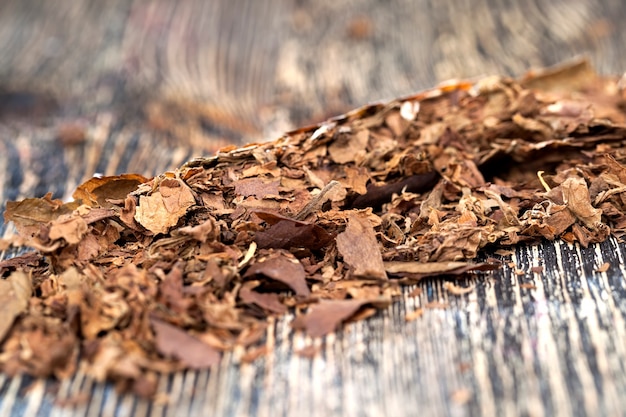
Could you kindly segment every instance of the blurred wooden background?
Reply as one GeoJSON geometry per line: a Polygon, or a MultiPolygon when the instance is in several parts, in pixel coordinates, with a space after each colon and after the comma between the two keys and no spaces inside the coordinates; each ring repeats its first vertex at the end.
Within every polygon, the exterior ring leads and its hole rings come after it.
{"type": "MultiPolygon", "coordinates": [[[[226,144],[273,139],[285,130],[319,121],[366,103],[406,95],[446,79],[494,74],[521,75],[529,69],[553,65],[580,55],[588,56],[599,72],[618,75],[626,70],[625,2],[621,0],[315,0],[215,0],[211,1],[127,0],[0,0],[0,197],[3,201],[53,192],[56,197],[68,197],[78,183],[96,173],[138,172],[149,176],[177,166],[193,156],[205,155],[226,144]]],[[[598,275],[592,270],[606,260],[618,265],[626,258],[624,246],[613,241],[587,250],[560,244],[520,249],[512,259],[520,266],[546,265],[545,275],[531,277],[533,287],[519,288],[520,278],[507,269],[486,280],[479,280],[473,294],[450,298],[436,281],[423,282],[421,297],[408,296],[388,311],[318,344],[323,353],[313,361],[292,355],[306,340],[291,333],[285,322],[279,322],[269,336],[276,349],[253,365],[239,365],[236,356],[226,356],[219,371],[180,374],[161,382],[165,401],[151,403],[116,394],[82,375],[61,384],[0,376],[0,415],[191,415],[416,415],[608,415],[621,415],[626,407],[626,355],[625,338],[626,290],[623,267],[598,275]],[[407,325],[403,313],[432,301],[449,303],[445,310],[426,310],[423,317],[407,325]]]]}
{"type": "MultiPolygon", "coordinates": [[[[621,28],[626,6],[621,0],[508,1],[504,0],[260,0],[200,1],[92,0],[68,1],[4,0],[0,2],[0,89],[5,95],[0,110],[13,106],[6,99],[9,93],[49,94],[39,97],[40,113],[59,111],[67,117],[88,116],[102,109],[137,119],[136,111],[158,129],[173,131],[183,140],[200,147],[203,138],[213,142],[270,139],[286,130],[323,119],[369,102],[396,97],[429,87],[442,80],[496,74],[519,75],[531,68],[553,65],[578,55],[587,55],[602,73],[622,73],[626,59],[623,52],[626,34],[621,28]]],[[[28,107],[27,97],[19,105],[28,107]]]]}

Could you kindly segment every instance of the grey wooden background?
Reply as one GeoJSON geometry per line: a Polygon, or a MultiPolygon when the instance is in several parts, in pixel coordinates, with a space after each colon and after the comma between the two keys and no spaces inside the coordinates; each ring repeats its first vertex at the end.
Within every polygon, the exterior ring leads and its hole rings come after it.
{"type": "MultiPolygon", "coordinates": [[[[96,172],[112,174],[130,171],[149,175],[177,166],[193,156],[204,155],[224,143],[275,138],[282,130],[323,119],[367,102],[411,93],[447,78],[498,73],[520,75],[530,67],[548,66],[584,53],[602,73],[621,74],[626,68],[624,19],[626,4],[621,1],[394,0],[390,1],[291,0],[225,1],[0,1],[0,201],[53,192],[56,197],[68,197],[76,185],[96,172]],[[70,124],[86,130],[85,140],[76,144],[64,138],[62,126],[70,124]]],[[[367,321],[357,323],[323,340],[310,340],[289,330],[288,320],[275,323],[267,333],[270,353],[252,364],[241,364],[239,351],[226,356],[218,368],[204,373],[183,373],[161,379],[160,394],[154,403],[119,394],[81,374],[63,383],[0,376],[0,415],[87,415],[380,416],[425,415],[620,416],[626,408],[626,292],[625,245],[613,240],[587,249],[558,243],[519,248],[510,258],[525,275],[507,267],[495,274],[459,282],[477,287],[469,294],[457,297],[446,292],[438,280],[425,281],[417,298],[407,287],[404,299],[367,321]],[[321,353],[312,360],[294,354],[294,350],[311,344],[319,347],[321,353]],[[405,323],[405,313],[424,307],[423,317],[405,323]],[[593,272],[606,261],[612,265],[608,272],[593,272]],[[531,266],[544,265],[542,274],[529,273],[531,266]]]]}

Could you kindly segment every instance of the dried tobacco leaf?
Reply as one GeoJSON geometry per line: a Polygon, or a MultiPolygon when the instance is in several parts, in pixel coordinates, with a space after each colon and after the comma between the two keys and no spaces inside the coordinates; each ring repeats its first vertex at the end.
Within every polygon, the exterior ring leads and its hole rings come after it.
{"type": "Polygon", "coordinates": [[[354,133],[353,135],[347,135],[333,142],[328,148],[328,153],[333,161],[338,164],[343,164],[363,159],[366,155],[366,148],[369,138],[369,131],[364,129],[354,133]]]}
{"type": "Polygon", "coordinates": [[[488,271],[497,269],[501,266],[497,263],[475,263],[455,261],[441,262],[427,262],[429,263],[413,262],[390,261],[384,263],[384,267],[389,274],[417,280],[432,276],[451,275],[458,275],[474,271],[488,271]]]}
{"type": "Polygon", "coordinates": [[[368,300],[350,299],[348,300],[320,300],[318,304],[311,306],[308,313],[296,317],[292,323],[292,327],[297,330],[304,330],[310,337],[320,337],[333,332],[339,328],[341,324],[357,313],[359,309],[368,304],[373,304],[382,309],[391,302],[388,300],[368,300]]]}
{"type": "Polygon", "coordinates": [[[60,216],[69,214],[80,205],[74,202],[65,204],[60,200],[52,199],[52,194],[50,192],[42,198],[28,198],[18,202],[7,202],[4,217],[5,222],[12,221],[21,235],[28,236],[35,233],[41,225],[56,219],[60,216]]]}
{"type": "Polygon", "coordinates": [[[475,285],[471,285],[468,287],[461,287],[450,282],[444,282],[443,287],[443,288],[451,294],[456,295],[458,296],[463,295],[470,293],[475,290],[475,285]]]}
{"type": "Polygon", "coordinates": [[[393,194],[400,194],[403,192],[408,192],[417,193],[425,191],[434,186],[438,177],[437,172],[433,172],[425,174],[415,175],[398,182],[381,186],[369,185],[366,189],[366,193],[356,198],[352,203],[352,207],[357,208],[362,208],[371,207],[376,209],[381,207],[385,203],[389,202],[393,194]]]}
{"type": "Polygon", "coordinates": [[[574,177],[568,177],[561,185],[563,196],[563,202],[572,213],[587,227],[594,230],[600,226],[602,210],[594,208],[591,204],[589,193],[586,182],[582,178],[574,177]]]}
{"type": "Polygon", "coordinates": [[[157,350],[166,357],[173,357],[179,360],[186,366],[192,369],[206,369],[219,363],[221,355],[215,350],[207,344],[192,336],[185,331],[164,321],[152,318],[151,323],[155,333],[155,338],[157,350]]]}
{"type": "MultiPolygon", "coordinates": [[[[473,83],[458,82],[384,104],[366,106],[318,125],[290,132],[274,142],[222,149],[214,157],[197,159],[148,181],[135,175],[91,179],[80,186],[69,204],[47,197],[8,203],[4,219],[15,223],[19,235],[0,243],[1,248],[27,246],[38,251],[0,262],[6,321],[1,333],[0,369],[11,374],[25,372],[39,376],[66,376],[80,365],[95,378],[112,380],[121,387],[148,395],[155,390],[156,372],[211,366],[221,360],[219,352],[244,347],[249,361],[268,352],[262,344],[268,322],[295,308],[294,327],[316,337],[338,330],[346,321],[363,319],[389,304],[399,285],[415,283],[424,278],[486,272],[498,267],[497,263],[471,261],[487,246],[499,254],[511,254],[511,245],[557,239],[586,245],[626,233],[626,121],[623,84],[615,77],[599,77],[583,64],[532,75],[521,81],[492,76],[473,83]],[[14,298],[13,282],[31,275],[33,288],[14,298]],[[25,340],[35,354],[24,354],[25,340]]],[[[448,282],[447,290],[458,295],[466,291],[448,282]]],[[[424,309],[407,314],[406,320],[418,320],[424,309]]],[[[516,274],[541,273],[538,267],[524,272],[514,266],[516,274]]],[[[434,301],[421,308],[440,308],[448,306],[434,301]]]]}
{"type": "Polygon", "coordinates": [[[200,242],[204,242],[216,240],[219,235],[219,227],[216,223],[215,218],[210,217],[202,223],[195,226],[186,226],[178,228],[175,232],[177,234],[189,236],[200,242]]]}
{"type": "Polygon", "coordinates": [[[80,242],[88,231],[88,226],[86,221],[82,217],[78,217],[67,215],[59,217],[51,223],[49,234],[49,238],[53,240],[57,240],[62,238],[66,240],[68,244],[76,244],[80,242]]]}
{"type": "MultiPolygon", "coordinates": [[[[246,304],[254,304],[272,313],[279,314],[283,314],[287,312],[287,308],[280,300],[278,294],[272,293],[260,293],[255,291],[249,286],[244,285],[239,291],[238,295],[241,301],[246,304]]],[[[260,283],[257,281],[253,281],[247,284],[252,284],[256,286],[260,283]]]]}
{"type": "Polygon", "coordinates": [[[112,176],[94,177],[79,186],[73,194],[74,199],[90,206],[98,206],[106,208],[113,206],[108,200],[122,200],[126,198],[128,194],[136,190],[139,185],[148,181],[148,179],[140,175],[134,174],[125,174],[117,176],[112,176]]]}
{"type": "Polygon", "coordinates": [[[253,196],[263,199],[267,196],[279,196],[279,189],[280,181],[277,180],[268,182],[263,181],[261,178],[250,178],[240,180],[235,183],[235,193],[244,197],[253,196]]]}
{"type": "Polygon", "coordinates": [[[168,179],[163,180],[159,183],[158,190],[153,192],[149,195],[141,195],[139,198],[139,203],[135,210],[134,219],[148,230],[156,234],[161,233],[167,233],[169,229],[177,224],[182,216],[186,214],[187,210],[196,203],[193,193],[187,185],[180,179],[168,179]]]}
{"type": "Polygon", "coordinates": [[[313,250],[317,250],[322,248],[332,241],[333,236],[324,229],[317,225],[281,216],[276,214],[259,211],[255,211],[256,215],[271,225],[264,231],[259,232],[254,235],[259,248],[289,249],[293,247],[301,247],[313,250]]]}
{"type": "Polygon", "coordinates": [[[338,251],[343,257],[345,262],[354,269],[353,273],[355,277],[367,279],[373,279],[386,280],[387,278],[381,252],[376,237],[374,229],[367,217],[367,213],[350,213],[348,217],[348,223],[346,229],[336,237],[338,251]]]}
{"type": "Polygon", "coordinates": [[[243,276],[245,278],[261,275],[283,283],[293,290],[298,296],[307,297],[311,294],[306,282],[306,273],[301,263],[295,258],[289,257],[282,253],[278,252],[260,260],[256,263],[249,267],[243,276]]]}
{"type": "Polygon", "coordinates": [[[39,253],[30,252],[22,255],[0,261],[0,276],[4,276],[8,271],[25,270],[33,270],[37,268],[41,265],[46,264],[39,253]]]}
{"type": "Polygon", "coordinates": [[[8,332],[16,319],[23,313],[27,311],[32,290],[31,277],[26,273],[22,271],[15,271],[8,278],[0,280],[0,315],[3,319],[0,323],[0,341],[4,340],[8,332]]]}

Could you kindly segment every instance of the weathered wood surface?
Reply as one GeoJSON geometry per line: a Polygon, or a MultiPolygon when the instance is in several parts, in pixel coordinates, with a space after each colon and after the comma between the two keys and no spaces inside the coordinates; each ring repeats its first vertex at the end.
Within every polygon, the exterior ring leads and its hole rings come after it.
{"type": "MultiPolygon", "coordinates": [[[[130,171],[153,175],[228,142],[272,137],[283,129],[314,121],[369,101],[407,94],[450,77],[467,77],[493,73],[521,74],[528,68],[554,64],[578,54],[587,54],[601,72],[618,74],[626,69],[626,55],[622,54],[626,33],[621,30],[626,4],[618,0],[525,1],[481,0],[463,1],[297,1],[286,0],[183,2],[126,0],[65,2],[4,1],[0,2],[0,197],[4,201],[49,192],[67,197],[78,183],[96,172],[111,174],[130,171]],[[83,142],[69,144],[60,133],[62,123],[85,126],[88,132],[83,142]]],[[[222,365],[211,372],[178,374],[162,380],[162,396],[154,403],[116,394],[111,390],[80,375],[61,384],[0,376],[0,415],[355,415],[580,415],[622,415],[626,405],[626,246],[613,241],[587,249],[557,243],[519,249],[512,259],[524,272],[541,263],[544,273],[517,275],[509,268],[476,282],[476,290],[461,298],[446,293],[438,281],[423,282],[420,297],[407,296],[387,311],[324,340],[306,340],[280,321],[269,332],[270,353],[253,364],[239,364],[237,352],[224,358],[222,365]],[[425,308],[422,318],[406,323],[404,314],[435,301],[448,304],[447,308],[425,308]],[[320,346],[320,355],[310,360],[292,353],[310,342],[320,346]],[[613,266],[605,273],[593,271],[607,260],[613,266]]]]}

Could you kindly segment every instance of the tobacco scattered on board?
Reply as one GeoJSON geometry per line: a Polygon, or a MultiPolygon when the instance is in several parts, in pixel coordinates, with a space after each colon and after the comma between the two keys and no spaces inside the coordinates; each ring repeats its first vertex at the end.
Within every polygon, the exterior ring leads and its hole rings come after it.
{"type": "MultiPolygon", "coordinates": [[[[268,353],[263,343],[269,321],[294,310],[293,327],[315,337],[335,331],[348,321],[363,318],[390,304],[401,286],[429,277],[493,270],[498,263],[472,261],[485,246],[504,254],[515,244],[558,238],[586,246],[626,231],[626,125],[624,80],[598,77],[584,62],[574,66],[527,76],[521,82],[495,76],[475,82],[452,83],[403,99],[365,107],[318,125],[291,132],[274,142],[221,150],[215,157],[194,160],[150,180],[137,175],[95,178],[78,187],[69,204],[48,196],[7,203],[4,220],[13,222],[19,234],[0,243],[0,248],[29,247],[36,251],[0,262],[2,310],[0,369],[9,374],[67,377],[80,366],[97,379],[114,381],[121,388],[149,396],[156,390],[156,374],[187,368],[198,369],[218,364],[222,352],[241,347],[248,350],[246,361],[268,353]]],[[[448,283],[448,292],[462,294],[469,290],[448,283]]],[[[423,309],[407,314],[407,320],[420,319],[423,309]]]]}

